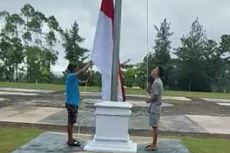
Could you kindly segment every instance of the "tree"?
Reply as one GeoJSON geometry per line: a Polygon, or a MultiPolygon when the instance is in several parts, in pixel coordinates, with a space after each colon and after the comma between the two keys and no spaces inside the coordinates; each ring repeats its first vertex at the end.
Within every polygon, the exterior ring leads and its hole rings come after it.
{"type": "Polygon", "coordinates": [[[169,67],[168,66],[170,62],[170,57],[171,41],[169,39],[173,34],[174,33],[170,32],[170,27],[171,23],[168,23],[166,19],[164,19],[164,20],[161,24],[159,28],[156,25],[154,26],[157,32],[156,38],[155,40],[155,44],[153,48],[155,51],[155,57],[154,61],[156,65],[161,65],[165,67],[169,67]]]}
{"type": "Polygon", "coordinates": [[[124,76],[125,80],[125,86],[129,87],[133,87],[131,86],[135,85],[137,75],[136,77],[136,69],[134,68],[129,68],[127,69],[126,70],[124,74],[125,78],[124,76]]]}
{"type": "Polygon", "coordinates": [[[11,67],[12,69],[10,62],[9,63],[10,54],[9,54],[11,51],[11,44],[10,39],[9,37],[4,34],[6,33],[1,32],[0,49],[0,58],[3,63],[2,65],[2,69],[4,73],[2,74],[4,74],[4,78],[7,80],[10,80],[11,76],[12,76],[11,73],[12,72],[11,67]]]}
{"type": "Polygon", "coordinates": [[[31,32],[29,28],[29,23],[31,20],[31,19],[35,12],[35,9],[29,4],[25,4],[21,9],[21,17],[22,15],[25,19],[25,31],[22,36],[24,41],[25,45],[28,46],[29,42],[32,42],[32,36],[31,32]]]}
{"type": "Polygon", "coordinates": [[[143,62],[138,65],[138,77],[137,81],[138,83],[141,87],[145,87],[146,83],[143,83],[147,81],[147,76],[149,76],[153,68],[160,65],[160,66],[164,67],[165,71],[165,76],[163,79],[164,85],[168,86],[168,79],[167,79],[170,73],[171,67],[171,63],[170,65],[171,59],[170,54],[171,46],[171,42],[169,39],[173,34],[173,32],[170,32],[170,27],[171,23],[167,22],[167,21],[165,18],[159,27],[155,25],[154,26],[154,27],[157,32],[155,41],[155,45],[153,47],[154,52],[151,52],[144,57],[143,62]],[[147,70],[147,62],[148,64],[148,73],[147,70]]]}
{"type": "MultiPolygon", "coordinates": [[[[57,35],[61,34],[60,33],[61,29],[59,26],[59,24],[54,16],[47,17],[41,12],[34,9],[30,4],[26,4],[21,10],[21,14],[25,19],[26,23],[24,28],[25,30],[22,36],[26,47],[27,49],[27,54],[25,55],[32,55],[28,53],[31,48],[32,50],[32,54],[35,47],[36,49],[36,47],[40,48],[39,54],[35,54],[39,60],[37,61],[39,66],[40,66],[40,73],[35,73],[42,75],[34,78],[38,78],[41,80],[39,81],[47,82],[51,79],[52,75],[51,70],[51,66],[54,65],[57,60],[58,51],[55,50],[54,47],[55,46],[57,41],[57,35]],[[44,26],[48,27],[44,31],[44,26]]],[[[30,69],[30,66],[36,66],[36,64],[31,64],[31,62],[27,62],[27,71],[32,70],[32,69],[39,70],[35,67],[30,69]]],[[[27,57],[26,56],[26,61],[28,61],[31,56],[27,57]]],[[[34,74],[30,72],[26,72],[29,73],[27,74],[34,75],[34,74]]],[[[27,78],[30,77],[29,75],[27,78]]],[[[36,82],[38,81],[37,79],[36,82]]]]}
{"type": "Polygon", "coordinates": [[[199,23],[198,18],[192,23],[191,30],[187,36],[183,36],[181,39],[182,46],[177,48],[175,53],[178,57],[179,58],[178,62],[179,76],[179,84],[182,90],[197,91],[210,91],[211,89],[209,82],[209,78],[207,77],[205,69],[206,69],[205,58],[205,52],[207,41],[206,33],[203,29],[203,26],[199,23]]]}
{"type": "Polygon", "coordinates": [[[137,85],[142,88],[144,89],[146,87],[147,83],[147,72],[146,63],[148,62],[142,62],[144,63],[140,63],[136,64],[137,71],[136,74],[137,78],[136,76],[136,85],[137,85]]]}
{"type": "Polygon", "coordinates": [[[90,86],[96,86],[100,87],[101,85],[101,76],[100,72],[91,70],[90,73],[90,77],[88,77],[86,81],[87,81],[85,85],[90,86]]]}
{"type": "MultiPolygon", "coordinates": [[[[78,34],[79,30],[77,22],[75,21],[71,29],[72,30],[66,30],[63,34],[63,39],[64,41],[63,46],[65,49],[65,53],[66,53],[65,57],[69,62],[73,62],[77,64],[79,68],[83,67],[85,64],[85,60],[86,60],[88,56],[85,54],[89,51],[88,50],[82,47],[80,47],[80,45],[84,40],[84,38],[83,38],[78,34]]],[[[81,80],[82,79],[87,78],[87,74],[82,74],[79,76],[81,80]]]]}
{"type": "Polygon", "coordinates": [[[58,56],[57,58],[58,52],[53,49],[53,45],[54,47],[57,41],[57,40],[55,32],[61,32],[59,31],[60,29],[59,24],[54,16],[51,16],[47,19],[47,23],[50,30],[46,35],[45,38],[47,43],[48,49],[46,47],[44,50],[44,54],[46,58],[44,59],[47,59],[43,62],[44,64],[44,68],[46,68],[48,73],[47,78],[47,80],[50,80],[50,77],[48,76],[52,76],[51,71],[51,65],[54,65],[58,58],[58,56]]]}
{"type": "Polygon", "coordinates": [[[74,62],[78,64],[79,66],[83,66],[84,62],[84,60],[88,57],[85,55],[88,51],[88,50],[84,48],[80,47],[80,45],[84,40],[85,39],[78,35],[79,30],[77,22],[75,21],[73,25],[71,30],[65,32],[64,35],[64,42],[63,47],[64,45],[66,55],[65,58],[70,62],[74,62]]]}
{"type": "Polygon", "coordinates": [[[215,87],[217,91],[228,92],[230,92],[230,85],[229,87],[230,81],[230,35],[225,34],[221,36],[221,41],[218,49],[216,53],[214,55],[213,53],[212,63],[214,68],[215,66],[216,71],[214,73],[216,78],[215,79],[216,83],[215,87]]]}
{"type": "Polygon", "coordinates": [[[41,48],[35,46],[33,47],[27,47],[25,53],[25,54],[27,58],[26,65],[27,63],[27,81],[30,82],[38,82],[40,80],[41,74],[41,66],[42,52],[41,48]]]}
{"type": "Polygon", "coordinates": [[[10,52],[10,56],[9,60],[13,67],[13,70],[15,73],[16,80],[18,81],[19,77],[18,71],[19,67],[19,64],[22,64],[24,57],[23,48],[24,50],[22,43],[21,44],[21,39],[15,37],[11,39],[12,44],[11,46],[12,50],[10,52]]]}
{"type": "Polygon", "coordinates": [[[229,35],[225,34],[221,36],[221,40],[219,50],[219,56],[222,57],[224,63],[229,64],[230,62],[230,33],[229,35]]]}
{"type": "Polygon", "coordinates": [[[20,65],[23,61],[24,56],[23,51],[23,46],[19,37],[19,30],[22,26],[24,24],[24,20],[17,14],[11,14],[5,11],[1,13],[0,12],[0,17],[4,18],[5,22],[5,25],[1,32],[2,34],[2,40],[4,42],[0,44],[5,45],[6,45],[6,42],[8,42],[7,48],[4,48],[4,46],[2,46],[2,52],[6,52],[2,54],[2,60],[4,61],[5,65],[5,76],[11,80],[13,80],[15,77],[17,81],[18,79],[18,71],[19,63],[20,65]]]}

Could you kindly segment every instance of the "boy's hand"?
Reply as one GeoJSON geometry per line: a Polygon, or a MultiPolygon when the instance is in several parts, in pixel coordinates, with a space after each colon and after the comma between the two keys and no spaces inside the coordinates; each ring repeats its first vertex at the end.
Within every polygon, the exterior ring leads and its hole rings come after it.
{"type": "Polygon", "coordinates": [[[150,103],[149,99],[146,99],[145,101],[146,103],[150,103]]]}
{"type": "Polygon", "coordinates": [[[92,61],[88,61],[90,62],[86,65],[79,71],[78,72],[77,74],[79,74],[85,71],[90,67],[93,65],[92,61]]]}
{"type": "Polygon", "coordinates": [[[148,95],[145,99],[146,104],[147,103],[150,103],[150,99],[148,95]]]}

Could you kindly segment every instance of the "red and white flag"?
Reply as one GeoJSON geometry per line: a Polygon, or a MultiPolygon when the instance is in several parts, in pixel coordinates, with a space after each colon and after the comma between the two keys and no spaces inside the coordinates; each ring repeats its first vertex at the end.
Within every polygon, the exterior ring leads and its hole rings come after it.
{"type": "MultiPolygon", "coordinates": [[[[113,48],[114,42],[113,38],[114,28],[114,9],[113,0],[102,0],[101,7],[97,24],[96,32],[94,40],[94,45],[91,54],[91,59],[96,66],[99,70],[102,76],[102,100],[106,100],[104,101],[110,100],[111,94],[111,84],[112,64],[113,48]]],[[[124,101],[124,90],[122,86],[122,77],[120,71],[119,72],[117,77],[118,79],[118,100],[120,101],[124,101]]]]}

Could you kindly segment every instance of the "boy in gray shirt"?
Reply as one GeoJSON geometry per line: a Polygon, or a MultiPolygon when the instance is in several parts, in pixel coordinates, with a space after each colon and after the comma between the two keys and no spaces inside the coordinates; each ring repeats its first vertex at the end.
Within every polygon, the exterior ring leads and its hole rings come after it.
{"type": "Polygon", "coordinates": [[[150,91],[150,96],[152,96],[145,101],[148,103],[150,103],[149,110],[150,117],[149,119],[149,123],[153,130],[152,132],[153,140],[152,144],[149,145],[145,147],[145,150],[148,151],[156,151],[157,149],[157,144],[158,130],[158,126],[160,117],[161,105],[162,101],[161,103],[163,88],[163,84],[161,79],[163,71],[162,67],[158,66],[151,72],[151,76],[154,78],[154,82],[152,83],[150,91]]]}

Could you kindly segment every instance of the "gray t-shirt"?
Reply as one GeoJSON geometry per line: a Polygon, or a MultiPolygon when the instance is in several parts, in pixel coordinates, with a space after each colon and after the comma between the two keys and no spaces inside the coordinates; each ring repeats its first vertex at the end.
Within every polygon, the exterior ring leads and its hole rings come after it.
{"type": "Polygon", "coordinates": [[[154,97],[154,95],[157,95],[157,99],[154,101],[152,101],[150,102],[149,113],[155,113],[160,114],[161,108],[161,102],[163,90],[163,84],[161,79],[159,78],[155,80],[152,85],[151,96],[152,97],[154,97]]]}

